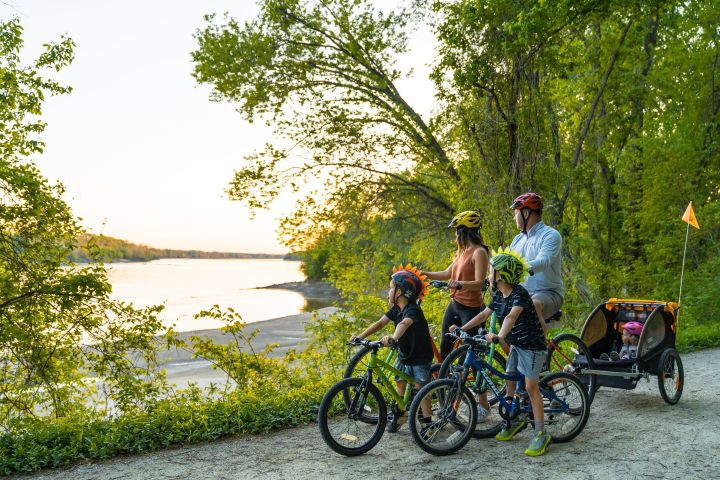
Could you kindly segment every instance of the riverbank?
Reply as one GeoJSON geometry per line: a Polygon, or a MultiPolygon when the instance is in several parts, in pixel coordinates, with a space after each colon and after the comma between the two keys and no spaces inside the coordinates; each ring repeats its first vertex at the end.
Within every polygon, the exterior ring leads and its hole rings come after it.
{"type": "MultiPolygon", "coordinates": [[[[269,344],[277,344],[270,357],[283,357],[289,349],[301,348],[305,338],[304,325],[312,319],[313,315],[327,316],[338,310],[336,307],[325,307],[316,311],[256,322],[247,325],[244,331],[248,333],[258,329],[258,333],[253,342],[253,346],[257,351],[262,350],[269,344]]],[[[192,381],[202,387],[206,386],[213,382],[224,382],[227,378],[222,372],[212,369],[210,362],[202,359],[192,358],[192,352],[184,349],[171,349],[160,352],[158,356],[161,363],[167,371],[167,379],[182,388],[192,381]]],[[[195,336],[212,339],[216,344],[226,344],[233,340],[232,336],[224,333],[218,329],[206,329],[179,333],[179,338],[185,341],[189,341],[190,337],[195,336]]]]}
{"type": "Polygon", "coordinates": [[[256,289],[281,289],[293,291],[300,293],[308,299],[319,299],[340,300],[340,292],[328,282],[322,281],[310,281],[306,280],[301,282],[290,282],[259,287],[256,289]]]}

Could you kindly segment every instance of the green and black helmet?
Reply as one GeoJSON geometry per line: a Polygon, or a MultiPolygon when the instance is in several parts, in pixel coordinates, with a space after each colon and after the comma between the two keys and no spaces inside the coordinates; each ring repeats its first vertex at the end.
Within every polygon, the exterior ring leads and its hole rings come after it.
{"type": "Polygon", "coordinates": [[[529,272],[529,267],[525,259],[518,253],[512,250],[500,248],[497,252],[495,252],[490,260],[490,264],[495,271],[497,271],[503,281],[509,284],[514,285],[522,282],[529,272]]]}

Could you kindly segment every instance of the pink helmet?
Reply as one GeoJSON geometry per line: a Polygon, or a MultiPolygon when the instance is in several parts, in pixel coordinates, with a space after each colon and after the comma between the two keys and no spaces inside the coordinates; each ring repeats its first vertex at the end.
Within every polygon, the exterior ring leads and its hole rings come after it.
{"type": "Polygon", "coordinates": [[[638,322],[632,321],[633,322],[628,322],[624,324],[622,328],[626,331],[631,335],[641,336],[640,335],[644,326],[643,324],[638,322]]]}

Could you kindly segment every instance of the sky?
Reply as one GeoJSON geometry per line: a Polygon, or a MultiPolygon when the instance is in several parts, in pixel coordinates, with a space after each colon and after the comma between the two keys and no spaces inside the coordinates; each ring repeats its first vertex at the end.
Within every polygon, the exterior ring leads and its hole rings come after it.
{"type": "MultiPolygon", "coordinates": [[[[284,253],[288,250],[278,242],[276,233],[281,217],[291,211],[295,198],[285,194],[267,209],[252,213],[242,203],[229,200],[224,192],[244,157],[274,140],[272,129],[261,122],[248,124],[230,103],[209,102],[210,86],[198,86],[191,76],[192,64],[190,54],[197,46],[192,34],[204,24],[203,14],[229,12],[240,21],[251,19],[259,10],[253,0],[118,0],[3,0],[0,4],[0,19],[19,17],[24,29],[23,61],[28,65],[40,53],[43,43],[57,41],[64,34],[76,41],[75,61],[54,78],[74,88],[71,94],[46,99],[42,119],[49,124],[42,137],[47,144],[44,154],[34,159],[42,173],[52,181],[61,181],[68,190],[64,198],[89,231],[161,248],[190,249],[259,253],[284,253]]],[[[434,107],[432,89],[427,78],[427,47],[433,36],[423,30],[414,36],[414,51],[400,61],[400,67],[414,67],[414,78],[398,82],[399,88],[425,118],[434,107]]]]}

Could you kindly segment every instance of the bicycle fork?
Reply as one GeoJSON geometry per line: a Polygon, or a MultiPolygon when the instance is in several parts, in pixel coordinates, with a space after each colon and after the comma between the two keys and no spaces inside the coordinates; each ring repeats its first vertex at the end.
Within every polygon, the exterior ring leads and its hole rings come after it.
{"type": "Polygon", "coordinates": [[[355,394],[352,399],[350,406],[348,409],[348,417],[353,420],[357,420],[361,413],[364,409],[369,389],[369,385],[371,382],[371,376],[369,375],[364,376],[362,381],[355,389],[355,394]]]}

